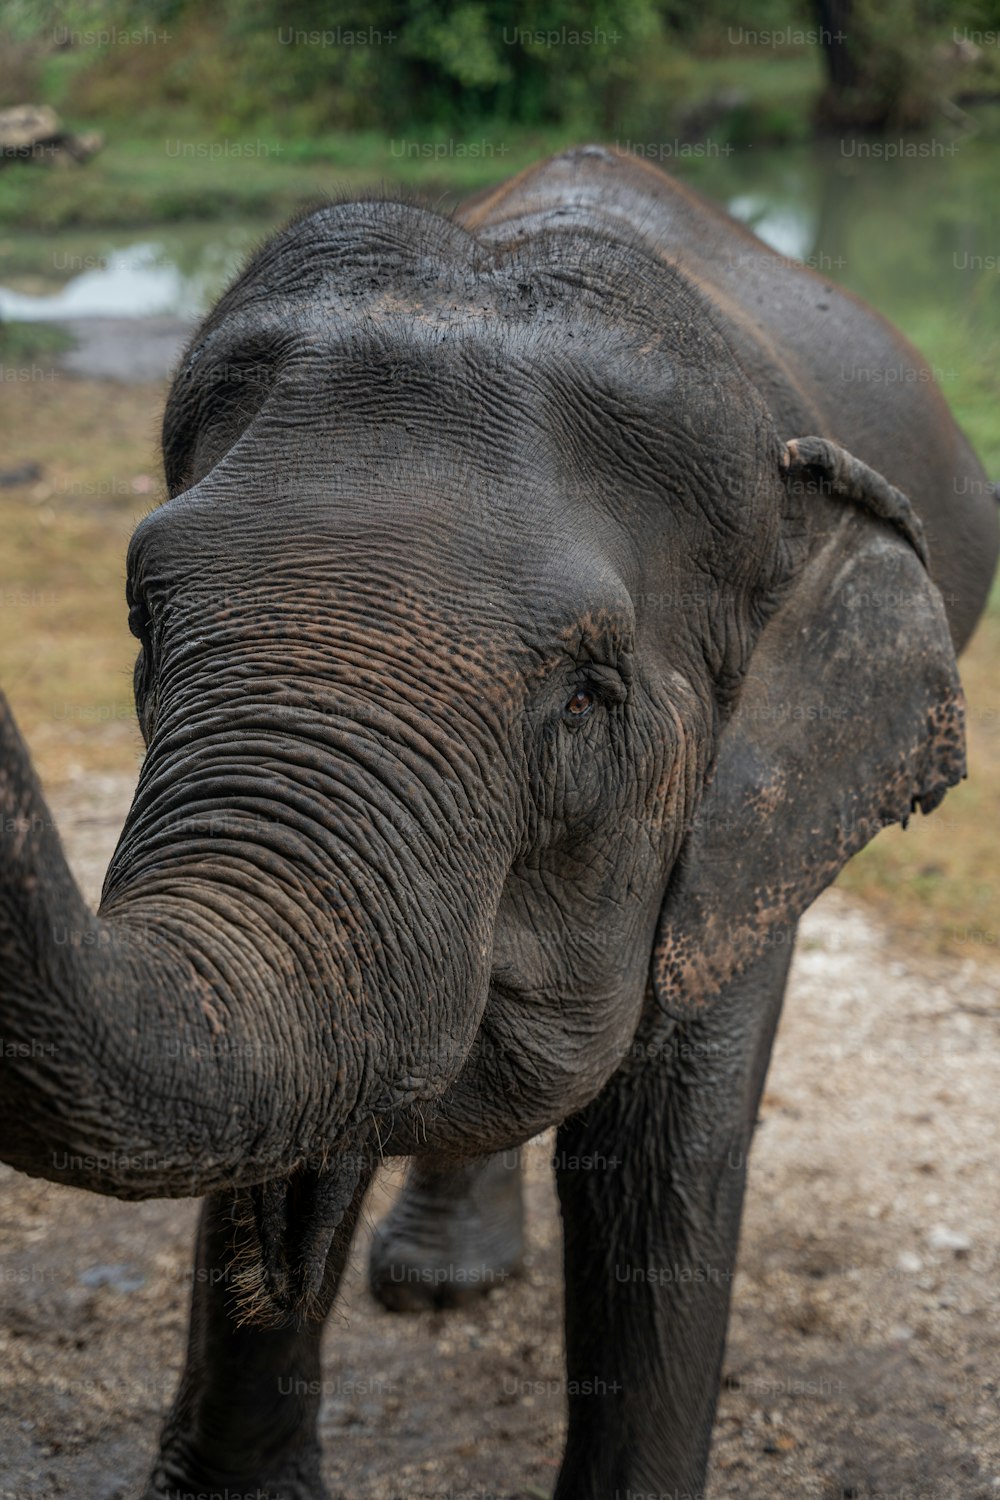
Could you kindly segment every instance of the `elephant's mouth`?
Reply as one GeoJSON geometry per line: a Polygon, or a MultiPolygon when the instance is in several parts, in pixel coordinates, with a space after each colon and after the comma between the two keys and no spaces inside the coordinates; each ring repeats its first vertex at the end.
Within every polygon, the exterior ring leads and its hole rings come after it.
{"type": "Polygon", "coordinates": [[[238,1231],[231,1268],[237,1321],[267,1327],[300,1326],[325,1316],[328,1303],[324,1286],[328,1257],[334,1238],[356,1194],[365,1191],[372,1167],[368,1154],[348,1151],[319,1166],[303,1165],[288,1177],[253,1186],[240,1195],[236,1213],[238,1231]]]}

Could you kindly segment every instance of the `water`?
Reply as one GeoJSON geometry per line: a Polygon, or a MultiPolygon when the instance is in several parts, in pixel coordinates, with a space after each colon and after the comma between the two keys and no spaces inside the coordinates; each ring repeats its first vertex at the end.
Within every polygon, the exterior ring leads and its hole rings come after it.
{"type": "MultiPolygon", "coordinates": [[[[65,268],[74,273],[58,290],[27,294],[8,287],[0,289],[0,316],[10,320],[43,321],[89,316],[147,317],[162,314],[195,318],[209,296],[210,277],[184,275],[168,257],[162,245],[154,241],[142,241],[121,247],[88,254],[54,253],[52,260],[54,274],[65,268]]],[[[204,247],[209,256],[215,246],[204,247]]]]}
{"type": "MultiPolygon", "coordinates": [[[[982,377],[996,370],[1000,349],[1000,140],[980,133],[955,140],[848,142],[797,148],[666,159],[662,164],[728,207],[780,253],[799,258],[865,297],[913,338],[936,367],[947,395],[959,393],[958,360],[965,380],[971,361],[982,367],[982,377]]],[[[6,234],[0,238],[0,318],[46,320],[92,316],[197,318],[223,289],[255,243],[275,225],[267,222],[221,226],[216,222],[128,232],[51,235],[6,234]]]]}
{"type": "Polygon", "coordinates": [[[193,320],[209,307],[272,225],[260,223],[221,226],[217,223],[158,226],[145,231],[96,231],[46,235],[9,233],[0,237],[0,318],[25,321],[54,321],[87,317],[170,317],[193,320]]]}

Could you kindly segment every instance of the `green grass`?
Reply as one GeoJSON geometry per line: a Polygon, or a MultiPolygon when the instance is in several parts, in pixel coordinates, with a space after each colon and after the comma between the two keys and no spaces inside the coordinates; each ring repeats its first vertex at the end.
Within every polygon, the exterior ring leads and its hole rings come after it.
{"type": "Polygon", "coordinates": [[[48,360],[72,347],[73,343],[72,337],[61,328],[47,323],[11,322],[0,322],[0,362],[7,367],[22,365],[37,360],[48,360]]]}
{"type": "MultiPolygon", "coordinates": [[[[977,325],[974,313],[961,322],[946,317],[931,305],[918,316],[910,317],[905,331],[936,370],[946,375],[940,383],[952,413],[969,438],[989,476],[1000,479],[1000,407],[997,400],[997,373],[1000,369],[1000,332],[994,332],[996,321],[989,306],[984,306],[977,325]]],[[[982,293],[996,297],[996,278],[993,274],[991,286],[983,277],[982,293]]]]}
{"type": "Polygon", "coordinates": [[[222,140],[177,128],[172,134],[127,135],[111,124],[105,148],[85,166],[59,171],[17,163],[0,174],[0,219],[7,228],[46,231],[88,227],[131,227],[191,220],[279,219],[340,191],[385,185],[435,195],[450,193],[460,195],[501,180],[545,154],[579,138],[580,131],[483,131],[461,140],[418,133],[396,138],[336,133],[309,139],[285,139],[263,130],[245,131],[222,140]]]}
{"type": "Polygon", "coordinates": [[[0,490],[0,534],[4,539],[0,569],[0,681],[32,746],[40,774],[50,785],[62,782],[76,772],[134,771],[141,746],[131,700],[135,643],[127,631],[123,562],[131,529],[154,501],[158,467],[156,438],[164,391],[158,387],[114,385],[62,377],[39,364],[32,379],[4,384],[5,468],[36,462],[42,469],[41,478],[0,490]]]}

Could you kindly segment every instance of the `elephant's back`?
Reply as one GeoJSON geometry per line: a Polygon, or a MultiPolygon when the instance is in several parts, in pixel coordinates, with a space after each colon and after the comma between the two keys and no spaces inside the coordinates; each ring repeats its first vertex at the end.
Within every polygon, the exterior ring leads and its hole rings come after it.
{"type": "Polygon", "coordinates": [[[927,527],[934,574],[944,596],[957,645],[965,642],[981,610],[995,567],[998,543],[996,503],[980,463],[954,420],[924,358],[885,319],[858,298],[799,263],[780,256],[714,204],[650,164],[603,146],[584,146],[555,156],[463,206],[459,218],[475,235],[496,242],[523,242],[542,229],[583,227],[634,243],[674,265],[704,293],[720,331],[768,404],[782,439],[816,432],[843,445],[909,495],[927,527]]]}

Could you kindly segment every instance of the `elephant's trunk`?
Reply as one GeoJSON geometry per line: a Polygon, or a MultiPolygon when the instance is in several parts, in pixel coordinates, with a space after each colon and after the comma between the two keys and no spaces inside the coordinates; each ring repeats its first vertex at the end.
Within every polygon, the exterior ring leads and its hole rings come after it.
{"type": "Polygon", "coordinates": [[[489,986],[490,930],[502,876],[487,874],[486,837],[456,838],[452,805],[448,835],[431,831],[457,786],[434,772],[427,757],[400,795],[397,775],[377,777],[370,735],[332,770],[328,743],[313,756],[308,735],[299,736],[295,757],[279,760],[277,722],[257,714],[252,732],[232,717],[226,728],[151,750],[118,853],[110,869],[100,916],[89,912],[72,877],[22,739],[0,697],[0,916],[1,1156],[28,1173],[123,1197],[200,1195],[224,1185],[249,1185],[307,1170],[364,1136],[383,1114],[439,1092],[460,1067],[478,1024],[489,986]],[[469,846],[479,851],[481,869],[469,869],[469,846]],[[391,783],[395,810],[378,802],[391,783]]]}

